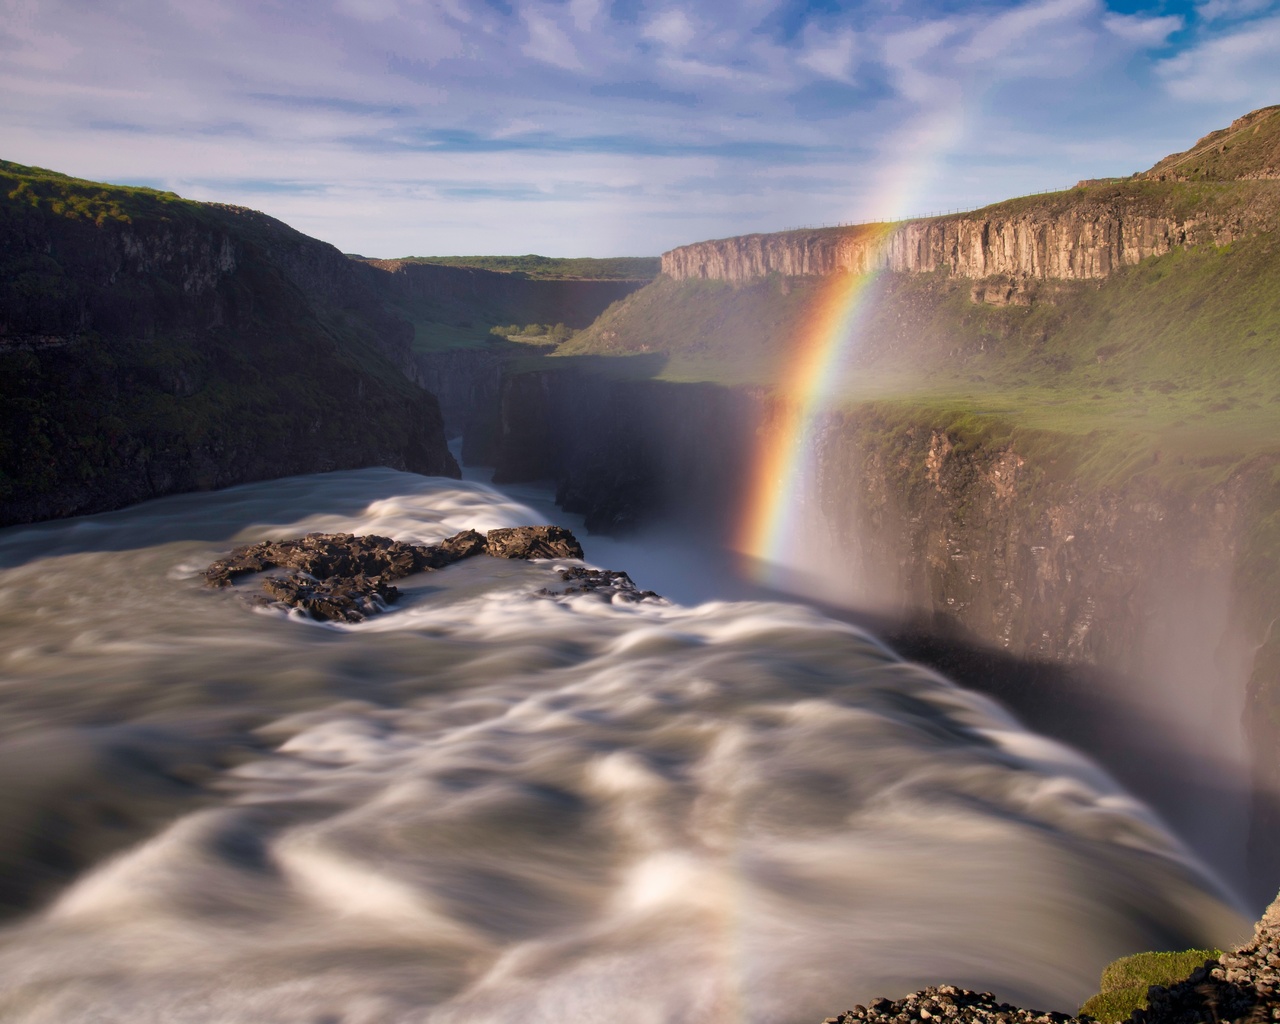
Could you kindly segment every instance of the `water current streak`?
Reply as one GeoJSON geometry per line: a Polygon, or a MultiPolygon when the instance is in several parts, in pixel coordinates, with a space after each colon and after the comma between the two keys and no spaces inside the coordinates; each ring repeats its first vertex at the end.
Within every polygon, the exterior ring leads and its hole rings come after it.
{"type": "MultiPolygon", "coordinates": [[[[320,625],[204,589],[198,570],[233,544],[318,531],[379,534],[424,544],[457,532],[538,521],[539,516],[487,487],[375,470],[305,478],[172,499],[101,517],[0,533],[1,773],[11,801],[0,857],[47,893],[45,908],[16,918],[0,939],[0,1019],[29,1022],[595,1021],[620,1012],[639,1022],[817,1021],[834,1008],[947,980],[1033,1005],[1073,1010],[1109,958],[1144,947],[1232,942],[1242,926],[1209,879],[1151,814],[1081,756],[1025,731],[999,707],[893,655],[858,630],[795,605],[719,601],[697,605],[534,600],[562,564],[474,559],[402,584],[395,610],[353,626],[320,625]],[[68,863],[96,864],[63,889],[47,843],[68,863]],[[28,825],[53,822],[57,833],[41,848],[28,825]]],[[[635,582],[662,591],[635,555],[635,582]]]]}

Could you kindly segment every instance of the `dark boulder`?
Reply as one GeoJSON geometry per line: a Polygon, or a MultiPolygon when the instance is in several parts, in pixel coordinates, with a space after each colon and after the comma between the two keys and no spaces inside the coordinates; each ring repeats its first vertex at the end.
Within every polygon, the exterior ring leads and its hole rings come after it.
{"type": "MultiPolygon", "coordinates": [[[[490,530],[487,535],[468,529],[433,545],[416,545],[376,535],[327,534],[313,533],[299,538],[261,542],[236,548],[224,559],[216,560],[203,572],[207,585],[217,588],[230,586],[237,577],[279,569],[292,570],[286,574],[266,576],[260,584],[265,594],[251,598],[257,604],[298,608],[317,620],[357,622],[384,609],[400,595],[391,582],[417,572],[442,569],[458,561],[481,554],[510,559],[582,558],[583,550],[571,532],[557,526],[530,526],[490,530]]],[[[561,575],[563,579],[581,581],[567,592],[598,592],[606,599],[616,593],[631,601],[654,595],[638,592],[627,574],[576,567],[561,575]]]]}
{"type": "Polygon", "coordinates": [[[556,526],[531,526],[490,530],[487,535],[488,553],[495,557],[515,559],[563,558],[583,558],[582,548],[571,532],[556,526]]]}
{"type": "Polygon", "coordinates": [[[581,566],[574,566],[559,573],[561,580],[572,584],[562,590],[556,591],[544,588],[538,595],[554,598],[584,594],[588,594],[610,602],[617,600],[634,603],[646,600],[664,601],[660,595],[652,591],[641,591],[627,573],[622,571],[593,569],[581,566]]]}
{"type": "MultiPolygon", "coordinates": [[[[370,576],[397,579],[428,567],[437,569],[440,559],[437,552],[465,535],[452,538],[435,547],[414,545],[375,535],[324,534],[314,533],[300,538],[262,542],[237,548],[225,559],[213,562],[203,573],[209,585],[219,587],[229,585],[236,576],[278,568],[298,570],[318,580],[334,577],[370,576]]],[[[446,564],[466,555],[460,555],[439,563],[446,564]]]]}
{"type": "Polygon", "coordinates": [[[300,573],[285,576],[271,576],[262,580],[262,587],[268,596],[255,598],[257,602],[265,605],[279,604],[300,609],[317,619],[332,621],[357,622],[381,610],[399,597],[399,590],[378,576],[333,577],[321,580],[312,580],[300,573]]]}

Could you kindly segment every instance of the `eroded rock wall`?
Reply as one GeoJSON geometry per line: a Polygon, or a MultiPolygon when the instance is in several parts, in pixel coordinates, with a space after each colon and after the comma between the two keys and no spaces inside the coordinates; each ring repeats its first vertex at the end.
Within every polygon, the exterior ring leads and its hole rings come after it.
{"type": "Polygon", "coordinates": [[[998,275],[1032,279],[1087,280],[1104,278],[1116,270],[1182,246],[1199,243],[1228,244],[1251,228],[1240,218],[1200,218],[1184,220],[1174,217],[1135,215],[1083,205],[1057,214],[1031,213],[1021,216],[968,216],[937,218],[894,225],[750,235],[681,246],[662,255],[662,272],[677,280],[705,278],[742,282],[776,273],[788,276],[827,275],[843,271],[862,274],[877,270],[918,273],[941,271],[964,278],[980,279],[998,275]]]}
{"type": "MultiPolygon", "coordinates": [[[[1247,709],[1258,701],[1258,660],[1268,625],[1280,609],[1266,592],[1241,590],[1236,573],[1270,467],[1258,465],[1193,498],[1161,484],[1134,482],[1119,489],[1085,489],[1044,454],[1008,443],[980,444],[923,420],[905,429],[863,411],[826,417],[814,429],[812,471],[792,500],[792,538],[805,553],[792,567],[819,584],[819,597],[856,611],[907,652],[1012,705],[1034,727],[1088,750],[1164,814],[1231,883],[1257,897],[1280,881],[1266,856],[1246,868],[1246,843],[1265,852],[1280,832],[1269,794],[1280,789],[1280,730],[1247,709]]],[[[499,480],[552,478],[564,508],[585,515],[592,531],[615,532],[676,519],[715,545],[739,534],[757,442],[784,421],[778,406],[763,394],[710,386],[591,379],[563,372],[517,374],[503,381],[497,459],[499,480]]]]}
{"type": "Polygon", "coordinates": [[[419,310],[456,321],[479,317],[520,323],[563,323],[578,330],[590,324],[606,307],[648,283],[644,281],[534,279],[480,269],[396,260],[355,260],[361,268],[373,272],[375,288],[402,308],[419,310]]]}
{"type": "Polygon", "coordinates": [[[308,472],[381,465],[435,474],[456,474],[434,398],[410,381],[417,368],[410,357],[411,324],[385,311],[360,276],[378,273],[354,264],[333,248],[259,213],[183,202],[157,203],[126,216],[78,216],[50,202],[27,202],[16,189],[0,210],[0,525],[107,510],[156,496],[308,472]]]}

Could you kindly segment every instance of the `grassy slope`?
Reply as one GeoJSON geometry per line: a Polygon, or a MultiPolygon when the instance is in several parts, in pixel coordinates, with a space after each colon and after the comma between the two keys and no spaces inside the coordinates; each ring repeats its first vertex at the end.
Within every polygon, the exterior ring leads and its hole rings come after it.
{"type": "Polygon", "coordinates": [[[1221,955],[1221,950],[1196,949],[1177,952],[1148,952],[1125,957],[1111,963],[1102,974],[1100,991],[1081,1006],[1080,1013],[1094,1018],[1106,1024],[1117,1024],[1128,1019],[1135,1009],[1147,1007],[1148,988],[1152,986],[1169,986],[1184,979],[1199,967],[1221,955]]]}
{"type": "Polygon", "coordinates": [[[1213,132],[1201,139],[1189,150],[1166,157],[1145,173],[1146,177],[1193,181],[1215,181],[1265,177],[1274,177],[1280,173],[1280,106],[1271,106],[1254,111],[1240,118],[1227,128],[1213,132]]]}
{"type": "Polygon", "coordinates": [[[0,181],[10,203],[34,210],[43,209],[56,215],[93,221],[99,228],[108,221],[131,223],[136,218],[165,219],[176,216],[212,219],[210,208],[201,203],[184,199],[174,193],[141,187],[111,185],[75,178],[42,168],[27,166],[0,159],[0,181]]]}
{"type": "MultiPolygon", "coordinates": [[[[1090,439],[1074,470],[1087,482],[1112,483],[1139,473],[1199,480],[1220,479],[1235,462],[1280,446],[1280,244],[1268,233],[1221,249],[1180,250],[1127,269],[1105,282],[1043,285],[1030,306],[992,307],[971,302],[968,283],[936,275],[884,275],[870,286],[835,394],[846,405],[870,402],[915,417],[926,409],[958,429],[1032,438],[1090,439]]],[[[774,387],[817,305],[823,281],[774,277],[739,287],[720,282],[660,280],[614,306],[560,350],[561,355],[663,354],[665,379],[774,387]]]]}
{"type": "Polygon", "coordinates": [[[652,280],[660,271],[660,260],[656,257],[573,258],[553,258],[531,254],[522,256],[470,256],[408,257],[400,258],[398,262],[436,264],[448,266],[482,269],[497,272],[517,274],[531,279],[548,280],[568,279],[583,280],[652,280]]]}

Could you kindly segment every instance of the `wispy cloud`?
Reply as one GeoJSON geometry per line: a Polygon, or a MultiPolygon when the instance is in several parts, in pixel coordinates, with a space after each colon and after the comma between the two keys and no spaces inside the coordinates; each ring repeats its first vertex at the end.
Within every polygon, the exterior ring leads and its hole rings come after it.
{"type": "Polygon", "coordinates": [[[1125,40],[1146,47],[1162,46],[1166,43],[1170,35],[1181,30],[1186,23],[1180,15],[1155,16],[1151,17],[1139,15],[1107,14],[1102,20],[1102,24],[1108,31],[1125,40]]]}
{"type": "Polygon", "coordinates": [[[1273,103],[1280,96],[1280,17],[1270,17],[1232,28],[1161,62],[1157,70],[1171,95],[1177,98],[1199,103],[1214,102],[1259,105],[1257,98],[1265,95],[1273,103]]]}
{"type": "Polygon", "coordinates": [[[110,179],[162,181],[206,198],[256,204],[352,251],[398,253],[504,247],[520,252],[651,252],[700,237],[882,215],[890,193],[898,213],[964,206],[1089,175],[1130,171],[1280,94],[1280,19],[1273,0],[1207,0],[1186,14],[1113,12],[1100,0],[1004,0],[976,5],[725,0],[713,6],[649,0],[322,0],[306,5],[225,0],[0,0],[0,132],[8,158],[110,179]]]}

